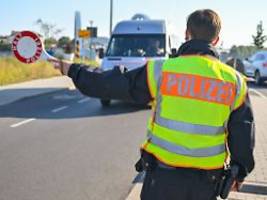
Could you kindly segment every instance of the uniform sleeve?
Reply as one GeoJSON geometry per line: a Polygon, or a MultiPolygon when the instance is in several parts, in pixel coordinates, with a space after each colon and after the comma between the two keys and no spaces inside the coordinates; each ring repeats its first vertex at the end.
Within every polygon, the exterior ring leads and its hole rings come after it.
{"type": "Polygon", "coordinates": [[[240,171],[238,177],[239,180],[243,180],[254,168],[254,161],[253,152],[255,140],[255,130],[253,113],[250,101],[248,94],[247,94],[242,104],[235,110],[231,113],[230,118],[228,124],[228,130],[229,134],[228,139],[229,151],[230,149],[231,164],[236,164],[240,167],[240,171]]]}
{"type": "Polygon", "coordinates": [[[73,64],[70,68],[68,75],[73,81],[76,87],[84,94],[88,96],[104,99],[116,99],[130,102],[134,102],[140,104],[147,104],[151,100],[151,96],[150,96],[146,78],[146,66],[144,66],[129,72],[122,73],[119,67],[116,67],[112,70],[104,72],[95,72],[86,67],[79,64],[73,64]]]}
{"type": "Polygon", "coordinates": [[[238,89],[237,87],[237,98],[235,100],[234,107],[231,109],[235,110],[238,109],[242,104],[243,106],[243,104],[246,99],[246,94],[248,90],[246,80],[244,76],[238,72],[236,70],[237,85],[238,89]]]}

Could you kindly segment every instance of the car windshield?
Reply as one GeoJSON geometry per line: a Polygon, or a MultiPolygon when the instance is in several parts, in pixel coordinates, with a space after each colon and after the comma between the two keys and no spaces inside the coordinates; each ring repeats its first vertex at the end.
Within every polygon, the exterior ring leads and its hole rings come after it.
{"type": "Polygon", "coordinates": [[[149,34],[151,35],[144,34],[140,34],[132,35],[134,34],[128,35],[113,35],[110,42],[107,52],[107,56],[131,57],[161,57],[165,56],[165,35],[163,34],[149,34]]]}

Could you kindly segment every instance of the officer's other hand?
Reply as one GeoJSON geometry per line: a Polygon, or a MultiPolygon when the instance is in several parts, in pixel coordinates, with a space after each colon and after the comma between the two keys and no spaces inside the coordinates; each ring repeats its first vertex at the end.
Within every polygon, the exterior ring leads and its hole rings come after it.
{"type": "Polygon", "coordinates": [[[48,59],[48,60],[56,69],[60,70],[60,71],[63,75],[67,75],[70,67],[73,63],[70,61],[55,59],[48,59]]]}
{"type": "Polygon", "coordinates": [[[231,186],[231,191],[240,191],[241,187],[242,189],[243,182],[240,182],[235,180],[233,183],[232,188],[231,186]]]}

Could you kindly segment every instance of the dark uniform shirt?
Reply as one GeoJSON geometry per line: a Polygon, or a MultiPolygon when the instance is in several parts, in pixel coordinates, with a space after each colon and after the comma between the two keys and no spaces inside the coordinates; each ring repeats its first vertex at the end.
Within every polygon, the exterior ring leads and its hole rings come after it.
{"type": "MultiPolygon", "coordinates": [[[[98,72],[94,72],[89,68],[79,64],[73,64],[70,68],[68,75],[71,77],[75,85],[82,93],[86,95],[103,99],[117,99],[125,101],[134,102],[140,104],[148,104],[152,99],[148,87],[146,65],[137,69],[128,72],[122,73],[122,70],[118,67],[116,67],[112,70],[100,73],[98,72]]],[[[253,150],[254,148],[254,135],[255,131],[253,114],[249,97],[248,94],[243,104],[237,109],[231,113],[228,125],[228,130],[229,134],[228,139],[228,144],[231,155],[231,162],[240,166],[239,179],[242,180],[249,173],[253,170],[254,166],[253,150]]],[[[192,54],[197,55],[209,55],[218,58],[218,55],[216,51],[211,45],[204,41],[198,40],[192,40],[185,43],[179,48],[178,55],[188,55],[192,54]]]]}

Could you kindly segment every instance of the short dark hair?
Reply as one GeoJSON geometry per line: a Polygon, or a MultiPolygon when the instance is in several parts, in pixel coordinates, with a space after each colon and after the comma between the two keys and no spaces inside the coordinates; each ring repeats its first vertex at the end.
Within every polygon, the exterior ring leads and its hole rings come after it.
{"type": "Polygon", "coordinates": [[[197,39],[204,40],[210,42],[217,38],[221,29],[221,22],[220,18],[218,14],[212,10],[208,9],[204,9],[202,10],[197,10],[188,16],[187,23],[187,29],[191,35],[192,39],[197,39]]]}

